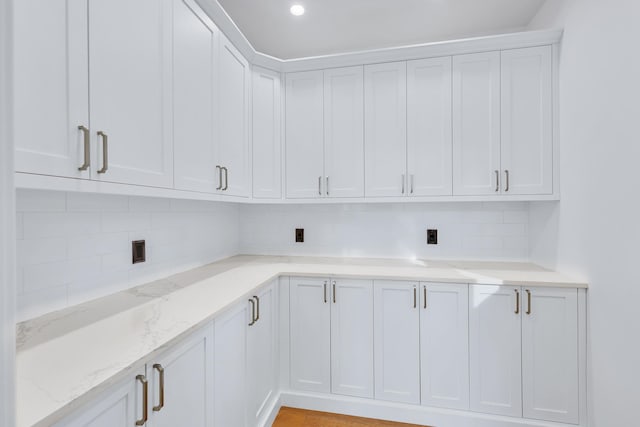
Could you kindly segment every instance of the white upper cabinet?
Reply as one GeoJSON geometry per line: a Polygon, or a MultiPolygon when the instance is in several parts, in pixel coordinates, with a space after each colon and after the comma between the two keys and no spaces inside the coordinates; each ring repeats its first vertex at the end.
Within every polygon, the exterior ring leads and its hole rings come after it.
{"type": "Polygon", "coordinates": [[[332,280],[331,301],[331,393],[359,397],[374,398],[374,347],[373,314],[373,282],[369,280],[357,280],[340,279],[332,280]]]}
{"type": "Polygon", "coordinates": [[[95,150],[97,155],[92,178],[107,181],[171,188],[173,184],[172,138],[171,13],[172,4],[170,0],[89,0],[90,98],[91,125],[95,150]]]}
{"type": "Polygon", "coordinates": [[[290,277],[290,337],[291,343],[290,366],[290,375],[291,387],[298,390],[327,393],[331,392],[331,325],[330,320],[331,316],[329,280],[327,279],[290,277]]]}
{"type": "Polygon", "coordinates": [[[473,411],[518,417],[522,417],[521,329],[521,296],[519,287],[506,286],[472,285],[470,288],[469,317],[470,373],[470,407],[473,411]]]}
{"type": "Polygon", "coordinates": [[[452,97],[451,84],[452,74],[451,57],[411,61],[407,62],[407,168],[409,176],[409,196],[440,196],[452,194],[452,124],[451,113],[452,97]]]}
{"type": "Polygon", "coordinates": [[[93,165],[89,166],[90,158],[83,171],[85,152],[90,155],[92,147],[90,143],[85,147],[85,136],[89,139],[88,78],[87,1],[46,0],[20,0],[13,5],[14,9],[14,136],[16,148],[15,167],[17,171],[80,178],[89,178],[93,165]]]}
{"type": "Polygon", "coordinates": [[[173,30],[174,50],[173,64],[174,74],[173,96],[174,104],[174,140],[175,188],[179,189],[206,192],[214,192],[218,184],[218,172],[214,167],[217,158],[215,137],[214,78],[215,55],[218,32],[213,24],[191,0],[175,0],[174,5],[174,26],[173,30]]]}
{"type": "Polygon", "coordinates": [[[501,158],[504,181],[502,188],[504,194],[529,195],[534,194],[551,194],[553,190],[553,124],[552,91],[552,46],[544,46],[530,48],[509,50],[501,52],[501,67],[502,153],[501,158]]]}
{"type": "Polygon", "coordinates": [[[406,129],[407,109],[406,62],[366,65],[364,69],[365,91],[365,193],[367,197],[400,197],[407,194],[407,187],[406,166],[407,162],[406,129]]]}
{"type": "Polygon", "coordinates": [[[232,44],[221,34],[219,38],[218,64],[217,73],[218,88],[217,92],[218,126],[218,158],[219,165],[222,169],[223,183],[219,183],[224,194],[235,196],[249,196],[249,145],[248,132],[249,92],[250,71],[248,62],[232,44]]]}
{"type": "Polygon", "coordinates": [[[543,420],[577,424],[579,420],[578,330],[577,295],[576,289],[535,288],[524,288],[522,332],[522,343],[523,411],[524,417],[543,420]]]}
{"type": "Polygon", "coordinates": [[[500,52],[488,52],[453,57],[453,195],[488,195],[500,193],[500,52]]]}
{"type": "Polygon", "coordinates": [[[423,405],[456,409],[469,409],[468,304],[468,285],[460,284],[452,284],[420,283],[420,338],[421,370],[421,400],[423,405]]]}
{"type": "Polygon", "coordinates": [[[364,197],[364,137],[363,122],[364,118],[363,67],[354,67],[324,70],[324,153],[325,195],[331,197],[364,197]]]}
{"type": "Polygon", "coordinates": [[[323,166],[324,151],[323,146],[323,71],[312,71],[311,72],[291,73],[286,75],[286,198],[312,198],[321,197],[324,191],[323,166]]]}
{"type": "Polygon", "coordinates": [[[416,404],[420,404],[420,330],[418,300],[418,283],[408,282],[380,281],[376,280],[374,284],[374,315],[375,377],[375,399],[416,404]]]}
{"type": "Polygon", "coordinates": [[[252,93],[252,126],[253,156],[252,160],[253,168],[253,197],[263,199],[278,199],[282,197],[281,120],[281,82],[279,73],[254,66],[253,70],[252,93]]]}

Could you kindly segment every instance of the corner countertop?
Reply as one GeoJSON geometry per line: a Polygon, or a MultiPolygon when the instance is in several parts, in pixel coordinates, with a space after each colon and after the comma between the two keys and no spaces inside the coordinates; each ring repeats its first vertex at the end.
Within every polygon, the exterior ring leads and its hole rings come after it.
{"type": "Polygon", "coordinates": [[[478,284],[587,288],[587,284],[529,263],[409,260],[265,256],[240,255],[223,260],[22,323],[17,326],[17,427],[48,426],[68,415],[140,367],[153,356],[214,318],[221,312],[249,294],[256,288],[280,276],[320,276],[478,284]]]}

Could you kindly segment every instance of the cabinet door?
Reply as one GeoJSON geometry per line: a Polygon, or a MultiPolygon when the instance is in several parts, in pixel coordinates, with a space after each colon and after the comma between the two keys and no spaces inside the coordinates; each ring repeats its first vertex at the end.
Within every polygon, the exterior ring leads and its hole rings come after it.
{"type": "Polygon", "coordinates": [[[579,420],[579,403],[578,358],[577,289],[527,288],[525,292],[524,311],[522,328],[523,392],[523,411],[526,418],[577,424],[579,420]]]}
{"type": "Polygon", "coordinates": [[[79,171],[84,161],[84,133],[78,127],[89,128],[88,97],[87,2],[82,0],[21,0],[14,3],[14,49],[14,86],[14,136],[16,148],[15,167],[17,171],[80,178],[90,178],[90,169],[79,171]]]}
{"type": "Polygon", "coordinates": [[[374,288],[375,395],[376,399],[416,404],[420,404],[420,342],[418,296],[418,283],[410,282],[375,281],[374,288]]]}
{"type": "Polygon", "coordinates": [[[281,86],[279,73],[254,66],[252,91],[253,101],[252,107],[253,139],[253,198],[263,198],[278,199],[282,197],[281,160],[281,86]]]}
{"type": "Polygon", "coordinates": [[[240,53],[221,33],[219,39],[218,78],[218,98],[219,160],[221,166],[225,167],[223,193],[236,196],[249,196],[248,166],[249,160],[248,129],[249,81],[250,73],[248,63],[240,53]]]}
{"type": "Polygon", "coordinates": [[[500,193],[500,52],[495,52],[453,56],[453,195],[483,195],[500,193]]]}
{"type": "Polygon", "coordinates": [[[530,48],[502,51],[501,56],[501,70],[502,150],[501,160],[505,182],[503,186],[505,194],[527,195],[532,194],[551,194],[553,190],[552,181],[553,177],[552,82],[552,46],[543,46],[530,48]],[[507,172],[509,181],[507,188],[506,177],[507,172]]]}
{"type": "Polygon", "coordinates": [[[406,191],[406,62],[365,65],[365,193],[367,197],[404,196],[406,191]]]}
{"type": "Polygon", "coordinates": [[[413,61],[407,62],[407,158],[409,178],[409,196],[436,196],[452,194],[452,143],[451,110],[452,94],[451,83],[452,73],[450,57],[413,61]]]}
{"type": "Polygon", "coordinates": [[[213,323],[202,330],[197,332],[186,340],[152,362],[147,367],[151,377],[151,395],[150,421],[154,427],[174,427],[180,425],[195,427],[213,427],[213,422],[214,370],[213,341],[213,323]]]}
{"type": "Polygon", "coordinates": [[[249,425],[257,425],[259,420],[263,415],[269,401],[275,392],[276,378],[276,348],[275,331],[276,327],[275,304],[275,284],[271,284],[256,293],[256,321],[247,329],[247,380],[248,402],[247,408],[249,425]]]}
{"type": "Polygon", "coordinates": [[[420,321],[421,373],[422,378],[421,387],[422,405],[461,409],[469,409],[469,403],[468,308],[468,285],[421,283],[420,287],[421,307],[420,321]]]}
{"type": "Polygon", "coordinates": [[[89,0],[90,100],[91,123],[97,160],[93,169],[93,178],[106,181],[164,187],[173,187],[172,120],[172,109],[171,4],[171,0],[89,0]],[[103,152],[107,152],[108,168],[105,173],[98,173],[107,163],[103,152]],[[107,134],[108,144],[105,148],[105,137],[98,137],[97,132],[107,134]]]}
{"type": "Polygon", "coordinates": [[[472,411],[522,417],[521,385],[521,319],[520,288],[507,286],[471,285],[469,329],[470,336],[470,406],[472,411]]]}
{"type": "Polygon", "coordinates": [[[290,282],[290,304],[291,362],[290,366],[291,388],[298,390],[328,393],[331,391],[330,382],[331,378],[330,371],[330,349],[331,341],[329,293],[329,281],[324,279],[302,278],[291,277],[290,282]]]}
{"type": "Polygon", "coordinates": [[[332,281],[331,330],[331,393],[360,397],[373,398],[374,394],[373,319],[373,282],[369,280],[350,280],[341,279],[332,281]]]}
{"type": "Polygon", "coordinates": [[[322,183],[323,167],[323,71],[310,71],[312,72],[290,73],[286,75],[286,190],[287,198],[312,198],[321,197],[324,188],[322,183]]]}
{"type": "Polygon", "coordinates": [[[173,94],[174,104],[174,146],[175,188],[205,192],[214,192],[218,184],[218,175],[215,167],[216,158],[214,126],[214,55],[217,39],[217,28],[191,0],[179,0],[174,2],[173,29],[174,54],[173,58],[174,76],[173,94]]]}
{"type": "MultiPolygon", "coordinates": [[[[93,404],[88,404],[86,409],[54,425],[54,427],[128,427],[135,426],[137,421],[142,419],[142,384],[138,381],[134,379],[129,379],[118,385],[95,400],[93,404]]],[[[144,369],[139,373],[144,375],[144,369]]]]}
{"type": "Polygon", "coordinates": [[[353,67],[325,70],[324,75],[324,148],[325,194],[330,197],[364,197],[364,105],[363,82],[363,66],[353,67]]]}
{"type": "Polygon", "coordinates": [[[214,395],[214,426],[236,426],[241,427],[245,425],[246,407],[246,348],[247,326],[251,320],[247,302],[243,302],[225,314],[215,320],[214,375],[215,390],[214,395]]]}

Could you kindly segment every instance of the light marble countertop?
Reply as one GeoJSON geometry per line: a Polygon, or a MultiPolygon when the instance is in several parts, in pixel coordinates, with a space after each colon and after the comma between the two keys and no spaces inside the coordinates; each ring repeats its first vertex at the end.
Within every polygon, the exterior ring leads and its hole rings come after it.
{"type": "Polygon", "coordinates": [[[40,317],[17,325],[17,427],[48,426],[64,417],[134,372],[155,355],[213,318],[222,311],[242,299],[256,288],[280,276],[305,276],[369,278],[457,283],[588,288],[586,284],[530,263],[368,259],[342,258],[252,256],[236,256],[125,291],[40,317]]]}

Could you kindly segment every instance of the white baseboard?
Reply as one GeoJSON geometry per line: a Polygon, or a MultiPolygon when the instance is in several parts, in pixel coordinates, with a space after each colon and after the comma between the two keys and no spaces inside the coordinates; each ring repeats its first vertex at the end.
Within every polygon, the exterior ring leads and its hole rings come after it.
{"type": "Polygon", "coordinates": [[[343,396],[301,392],[286,391],[279,394],[276,414],[281,406],[335,413],[347,415],[414,424],[436,427],[577,427],[576,425],[525,419],[483,414],[467,411],[453,410],[381,401],[343,396]]]}
{"type": "Polygon", "coordinates": [[[281,407],[281,396],[279,392],[278,394],[273,395],[275,396],[271,400],[267,405],[268,409],[264,411],[265,415],[258,421],[257,427],[271,427],[275,420],[281,407]]]}

